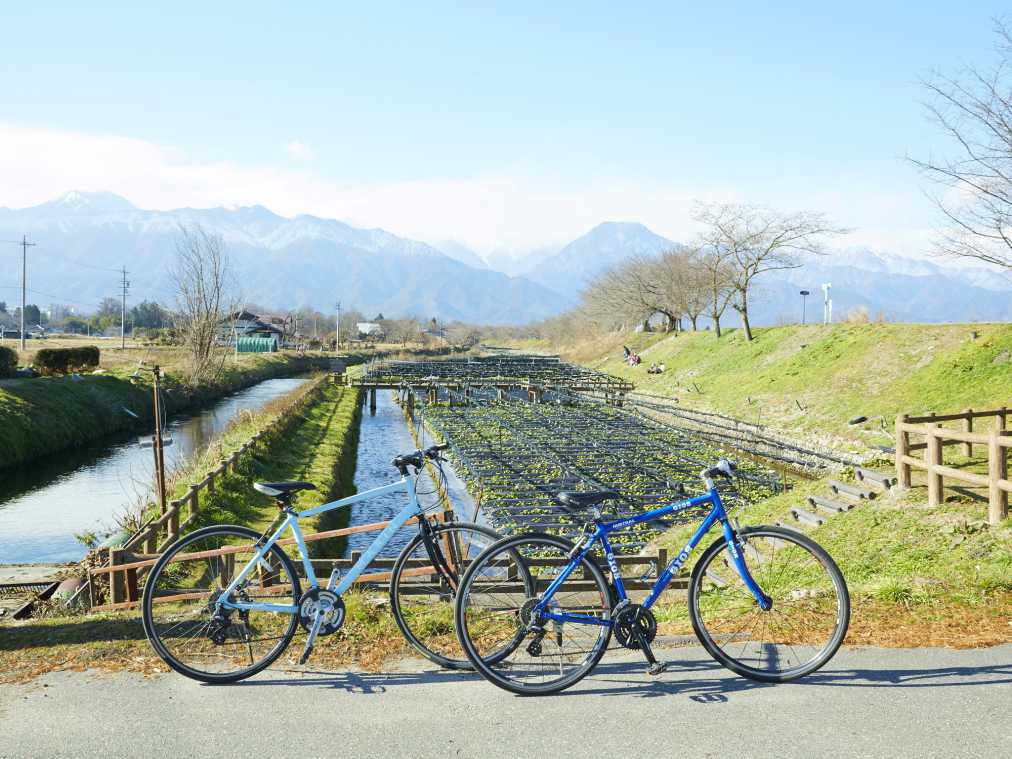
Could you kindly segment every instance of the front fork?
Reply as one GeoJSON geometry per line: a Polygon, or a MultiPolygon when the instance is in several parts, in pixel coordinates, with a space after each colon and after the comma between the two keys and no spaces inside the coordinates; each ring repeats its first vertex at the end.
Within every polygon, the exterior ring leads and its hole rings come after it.
{"type": "Polygon", "coordinates": [[[764,611],[769,611],[773,605],[772,599],[761,589],[751,574],[744,560],[743,544],[738,535],[739,531],[738,525],[732,526],[730,519],[726,518],[722,522],[727,548],[737,571],[748,589],[754,597],[760,609],[764,611]]]}

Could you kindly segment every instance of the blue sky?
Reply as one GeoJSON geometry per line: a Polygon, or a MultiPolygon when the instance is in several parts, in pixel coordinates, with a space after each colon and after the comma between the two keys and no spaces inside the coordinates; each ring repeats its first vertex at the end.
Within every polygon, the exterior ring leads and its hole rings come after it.
{"type": "Polygon", "coordinates": [[[993,59],[992,20],[1006,10],[998,3],[852,3],[817,9],[815,3],[779,3],[771,10],[754,3],[640,3],[462,4],[212,3],[155,8],[135,4],[4,4],[0,72],[0,172],[29,179],[1,183],[0,205],[24,207],[71,189],[112,189],[144,207],[262,203],[284,214],[313,212],[435,241],[454,238],[485,251],[500,247],[528,248],[566,240],[606,217],[637,219],[671,237],[691,235],[689,212],[693,198],[729,198],[826,211],[856,230],[851,241],[918,253],[936,220],[921,181],[902,156],[948,148],[923,113],[921,79],[935,69],[952,73],[968,63],[985,65],[993,59]]]}

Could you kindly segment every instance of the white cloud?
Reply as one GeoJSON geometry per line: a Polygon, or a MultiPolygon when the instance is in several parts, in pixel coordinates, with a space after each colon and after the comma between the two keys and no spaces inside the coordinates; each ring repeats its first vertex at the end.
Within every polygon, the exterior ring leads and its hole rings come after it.
{"type": "MultiPolygon", "coordinates": [[[[472,176],[435,178],[400,182],[348,184],[329,179],[306,169],[246,166],[224,161],[198,162],[177,148],[126,137],[89,135],[76,132],[0,124],[0,175],[18,180],[0,183],[0,206],[23,207],[50,200],[69,189],[108,190],[124,196],[139,207],[157,209],[261,204],[285,216],[307,213],[336,218],[357,226],[382,227],[397,234],[423,240],[456,240],[483,253],[497,249],[529,250],[570,240],[604,220],[634,220],[674,240],[688,240],[694,232],[691,214],[694,200],[739,200],[738,194],[727,189],[631,181],[566,181],[526,167],[472,176]]],[[[867,244],[910,253],[923,247],[924,230],[906,224],[894,198],[861,195],[861,187],[849,187],[839,192],[763,198],[774,205],[825,210],[842,223],[859,228],[846,244],[867,244]]],[[[289,155],[313,151],[294,141],[284,147],[289,155]]]]}
{"type": "Polygon", "coordinates": [[[317,158],[317,154],[311,147],[300,141],[296,140],[287,143],[283,147],[284,154],[297,161],[312,161],[317,158]]]}

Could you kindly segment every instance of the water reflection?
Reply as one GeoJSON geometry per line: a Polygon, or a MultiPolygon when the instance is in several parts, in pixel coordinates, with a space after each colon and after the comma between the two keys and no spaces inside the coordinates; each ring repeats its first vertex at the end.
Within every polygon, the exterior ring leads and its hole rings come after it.
{"type": "MultiPolygon", "coordinates": [[[[414,451],[417,446],[406,423],[404,414],[396,403],[392,392],[378,391],[376,415],[372,415],[365,408],[362,418],[357,464],[354,481],[358,492],[394,482],[400,476],[390,462],[397,455],[414,451]]],[[[400,492],[365,501],[352,506],[351,526],[388,520],[399,512],[407,502],[407,496],[400,492]]],[[[458,519],[474,521],[475,505],[464,485],[447,465],[448,489],[458,519]]],[[[380,556],[395,556],[417,532],[417,526],[409,525],[396,533],[380,556]]],[[[419,500],[423,507],[438,507],[434,484],[427,474],[422,474],[417,483],[419,500]]],[[[378,533],[372,532],[349,535],[348,550],[365,550],[378,533]]],[[[430,445],[437,442],[426,436],[423,445],[430,445]]],[[[362,396],[367,404],[367,393],[362,396]]]]}
{"type": "MultiPolygon", "coordinates": [[[[107,530],[117,515],[139,501],[151,499],[153,474],[153,454],[151,448],[139,448],[137,433],[132,433],[73,449],[45,459],[35,465],[0,472],[0,563],[55,562],[74,561],[83,557],[87,549],[73,536],[81,532],[107,530]]],[[[239,413],[256,410],[305,382],[304,378],[270,379],[224,399],[203,412],[171,420],[166,428],[174,443],[165,449],[166,465],[169,471],[195,451],[205,446],[239,413]]]]}

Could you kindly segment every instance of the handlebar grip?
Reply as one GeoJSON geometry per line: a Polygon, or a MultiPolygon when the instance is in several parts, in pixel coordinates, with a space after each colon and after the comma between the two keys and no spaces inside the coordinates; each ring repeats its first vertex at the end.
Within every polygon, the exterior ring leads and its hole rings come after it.
{"type": "Polygon", "coordinates": [[[704,476],[708,478],[719,476],[731,479],[732,474],[737,470],[737,463],[726,459],[721,459],[717,466],[711,467],[705,470],[704,476]]]}

